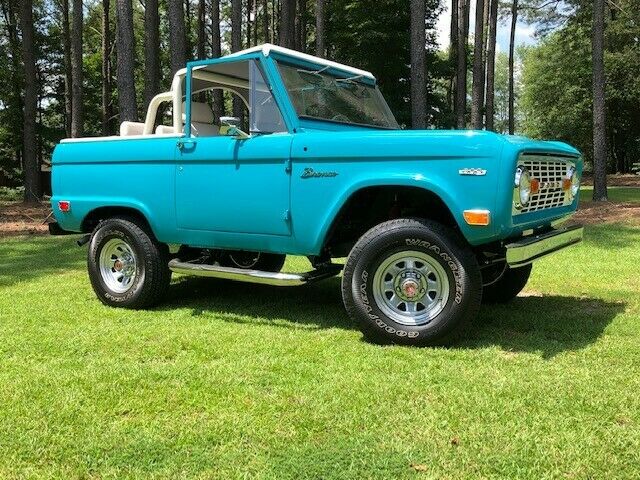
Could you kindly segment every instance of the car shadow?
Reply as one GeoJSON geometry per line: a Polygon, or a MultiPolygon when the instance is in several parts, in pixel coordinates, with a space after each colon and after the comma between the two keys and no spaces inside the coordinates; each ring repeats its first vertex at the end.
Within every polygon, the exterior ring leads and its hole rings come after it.
{"type": "MultiPolygon", "coordinates": [[[[525,352],[538,353],[544,358],[550,358],[562,352],[580,350],[597,341],[611,321],[625,309],[626,303],[568,296],[547,295],[543,296],[521,296],[504,305],[483,305],[475,322],[465,336],[451,348],[462,349],[477,349],[495,346],[509,352],[525,352]]],[[[212,314],[228,322],[239,323],[263,324],[285,328],[357,330],[357,326],[350,320],[343,308],[340,287],[340,278],[333,278],[316,284],[293,288],[287,288],[249,284],[213,279],[182,277],[172,285],[168,298],[159,308],[165,310],[188,307],[194,317],[212,314]]]]}
{"type": "Polygon", "coordinates": [[[541,295],[539,296],[518,296],[507,304],[497,305],[483,305],[471,333],[457,344],[456,348],[481,348],[496,346],[506,351],[538,353],[544,358],[550,358],[563,352],[580,350],[596,342],[616,316],[625,311],[626,303],[608,301],[601,299],[553,295],[541,295]]]}
{"type": "Polygon", "coordinates": [[[0,239],[0,287],[10,286],[20,282],[27,281],[52,274],[82,268],[86,265],[86,249],[77,248],[75,241],[80,237],[75,235],[61,237],[37,236],[0,239]]]}

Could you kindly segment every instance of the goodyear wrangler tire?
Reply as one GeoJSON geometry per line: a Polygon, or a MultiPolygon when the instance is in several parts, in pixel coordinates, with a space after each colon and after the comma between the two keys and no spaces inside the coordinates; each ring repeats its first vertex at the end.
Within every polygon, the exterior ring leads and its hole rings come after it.
{"type": "Polygon", "coordinates": [[[158,243],[150,232],[137,224],[134,219],[112,218],[100,223],[93,233],[90,241],[88,253],[88,270],[91,283],[96,294],[103,303],[110,306],[129,308],[145,308],[158,303],[164,296],[170,283],[171,275],[168,265],[169,250],[166,245],[158,243]]]}
{"type": "Polygon", "coordinates": [[[451,229],[432,221],[417,219],[398,219],[385,222],[374,227],[364,234],[352,249],[345,266],[342,284],[343,301],[350,317],[359,324],[366,337],[377,342],[422,346],[433,345],[445,345],[455,341],[475,317],[481,301],[482,283],[480,271],[474,255],[451,229]]]}

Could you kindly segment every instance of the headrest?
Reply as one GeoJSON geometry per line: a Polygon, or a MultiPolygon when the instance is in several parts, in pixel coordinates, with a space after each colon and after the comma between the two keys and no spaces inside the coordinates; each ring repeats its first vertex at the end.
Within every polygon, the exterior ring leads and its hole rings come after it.
{"type": "Polygon", "coordinates": [[[164,135],[173,134],[174,132],[174,127],[172,126],[158,125],[155,131],[156,135],[164,135]]]}
{"type": "Polygon", "coordinates": [[[127,121],[123,121],[120,126],[120,136],[124,136],[141,135],[144,133],[144,129],[145,123],[127,121]]]}
{"type": "MultiPolygon", "coordinates": [[[[214,115],[211,109],[208,104],[199,102],[191,102],[191,122],[214,124],[214,115]]],[[[187,121],[186,120],[186,102],[183,102],[182,107],[183,112],[182,117],[183,122],[187,121]]]]}

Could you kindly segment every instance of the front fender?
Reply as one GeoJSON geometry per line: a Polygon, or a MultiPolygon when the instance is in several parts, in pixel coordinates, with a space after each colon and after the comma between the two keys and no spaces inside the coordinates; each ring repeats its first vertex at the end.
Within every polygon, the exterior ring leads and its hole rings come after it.
{"type": "Polygon", "coordinates": [[[429,192],[441,199],[455,220],[460,230],[469,243],[478,244],[488,241],[496,234],[495,224],[484,227],[470,226],[464,221],[463,214],[464,209],[487,209],[491,211],[495,211],[495,194],[485,195],[477,194],[481,190],[492,191],[492,182],[477,180],[473,181],[462,180],[475,190],[476,195],[457,195],[453,194],[461,187],[453,188],[452,183],[457,183],[459,179],[445,178],[435,173],[423,173],[403,174],[399,173],[391,177],[385,178],[361,178],[355,181],[342,190],[335,202],[328,211],[318,233],[323,242],[327,236],[335,218],[353,195],[364,189],[372,187],[404,187],[419,188],[429,192]]]}

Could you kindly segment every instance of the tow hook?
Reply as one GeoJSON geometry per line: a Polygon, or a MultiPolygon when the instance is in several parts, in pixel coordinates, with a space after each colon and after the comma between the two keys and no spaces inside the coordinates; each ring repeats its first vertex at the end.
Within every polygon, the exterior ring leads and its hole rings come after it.
{"type": "Polygon", "coordinates": [[[89,234],[87,234],[78,239],[77,242],[76,242],[79,247],[81,247],[88,243],[90,241],[91,235],[89,234]]]}

